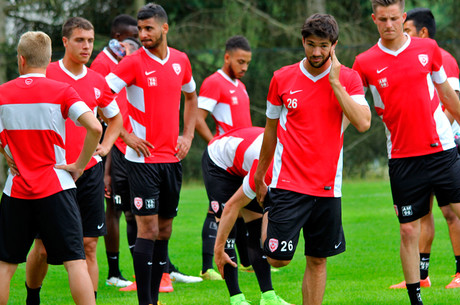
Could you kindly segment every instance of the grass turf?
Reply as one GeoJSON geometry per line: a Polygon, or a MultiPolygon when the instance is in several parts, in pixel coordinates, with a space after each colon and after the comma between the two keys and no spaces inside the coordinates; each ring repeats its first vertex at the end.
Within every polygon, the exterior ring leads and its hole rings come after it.
{"type": "MultiPolygon", "coordinates": [[[[387,287],[404,280],[399,258],[399,225],[392,204],[389,181],[363,182],[355,182],[345,181],[343,188],[343,222],[347,245],[347,252],[328,259],[328,278],[323,304],[337,305],[380,304],[390,305],[409,304],[406,290],[392,290],[387,287]]],[[[198,275],[201,265],[201,229],[206,214],[207,202],[205,191],[202,185],[188,185],[183,188],[179,208],[179,216],[174,220],[173,235],[170,241],[170,256],[173,263],[185,274],[198,275]]],[[[425,304],[459,304],[460,289],[445,289],[455,271],[455,263],[445,221],[439,209],[435,206],[434,211],[436,233],[430,263],[430,274],[432,288],[422,288],[422,296],[425,304]]],[[[169,305],[184,304],[229,304],[228,294],[224,281],[189,284],[174,284],[174,292],[160,294],[160,300],[169,305]]],[[[293,261],[286,267],[272,274],[273,285],[278,294],[290,303],[302,304],[301,286],[305,262],[303,254],[303,243],[301,238],[293,261]]],[[[50,266],[41,294],[42,304],[73,304],[68,287],[67,274],[62,266],[50,266]]],[[[117,288],[106,286],[107,266],[104,244],[102,238],[98,245],[98,259],[100,271],[98,298],[97,304],[137,304],[136,292],[119,292],[117,288]]],[[[20,264],[11,284],[9,304],[25,304],[25,264],[20,264]]],[[[253,304],[259,304],[260,294],[254,273],[239,272],[240,289],[253,304]]],[[[133,271],[131,257],[127,246],[124,221],[122,221],[121,238],[121,259],[120,266],[125,277],[132,280],[133,271]]]]}

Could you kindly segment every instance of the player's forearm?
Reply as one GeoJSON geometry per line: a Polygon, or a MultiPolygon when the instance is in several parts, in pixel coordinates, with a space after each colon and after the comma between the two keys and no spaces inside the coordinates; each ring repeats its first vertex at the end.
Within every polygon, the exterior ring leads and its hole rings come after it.
{"type": "MultiPolygon", "coordinates": [[[[235,223],[239,213],[240,209],[241,199],[241,195],[235,197],[235,194],[226,204],[224,209],[219,223],[218,230],[216,237],[215,246],[215,251],[221,251],[225,248],[226,241],[235,223]]],[[[242,192],[241,190],[242,196],[247,197],[242,192]]]]}
{"type": "Polygon", "coordinates": [[[198,117],[196,121],[196,128],[195,126],[196,131],[204,141],[205,139],[206,143],[208,143],[212,140],[213,136],[212,132],[211,131],[207,125],[204,119],[198,117]]]}
{"type": "Polygon", "coordinates": [[[86,112],[81,115],[78,120],[82,126],[86,128],[87,131],[82,150],[75,164],[78,169],[84,169],[90,160],[94,153],[96,149],[102,134],[102,127],[100,123],[96,118],[92,112],[86,112]]]}
{"type": "Polygon", "coordinates": [[[120,135],[123,128],[123,121],[122,117],[120,113],[117,114],[117,115],[111,118],[107,119],[108,125],[107,123],[107,128],[102,143],[100,144],[110,150],[116,140],[120,135]]]}
{"type": "Polygon", "coordinates": [[[184,117],[184,126],[182,134],[182,136],[187,138],[191,140],[194,138],[194,134],[197,114],[198,113],[196,92],[194,91],[193,93],[189,93],[185,94],[184,117]]]}
{"type": "Polygon", "coordinates": [[[259,161],[254,177],[256,184],[264,181],[266,173],[273,158],[276,147],[277,139],[277,131],[278,119],[271,119],[267,118],[264,134],[263,141],[259,157],[259,161]]]}
{"type": "Polygon", "coordinates": [[[441,84],[438,84],[434,83],[441,101],[445,107],[447,111],[451,114],[456,121],[460,123],[460,103],[459,98],[457,94],[448,83],[447,81],[441,84]]]}

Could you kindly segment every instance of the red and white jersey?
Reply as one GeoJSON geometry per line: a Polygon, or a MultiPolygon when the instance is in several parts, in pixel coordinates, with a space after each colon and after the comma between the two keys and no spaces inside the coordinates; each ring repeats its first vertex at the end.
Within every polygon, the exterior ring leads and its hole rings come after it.
{"type": "MultiPolygon", "coordinates": [[[[118,61],[107,50],[105,47],[102,52],[99,53],[91,64],[90,68],[105,77],[117,67],[118,61]]],[[[121,113],[123,120],[123,126],[128,133],[132,133],[132,128],[129,121],[128,110],[128,104],[126,90],[124,87],[118,94],[116,98],[117,103],[121,113]]],[[[124,154],[126,153],[126,144],[120,137],[115,141],[114,145],[124,154]]]]}
{"type": "Polygon", "coordinates": [[[66,139],[65,122],[68,117],[75,122],[83,113],[91,111],[81,99],[73,88],[66,84],[45,78],[44,74],[27,74],[0,86],[0,142],[6,152],[14,161],[19,171],[20,175],[9,174],[5,184],[4,193],[11,197],[25,199],[37,199],[47,197],[66,189],[75,188],[75,184],[70,174],[64,170],[56,169],[55,165],[66,165],[66,152],[65,143],[66,139]]]}
{"type": "MultiPolygon", "coordinates": [[[[83,72],[79,75],[74,75],[64,67],[62,60],[50,64],[47,69],[46,76],[48,78],[64,82],[72,86],[96,116],[98,106],[101,110],[106,118],[111,118],[119,113],[119,109],[114,98],[115,96],[107,85],[103,76],[96,72],[83,66],[83,72]]],[[[66,150],[67,152],[66,159],[69,164],[76,161],[83,147],[86,134],[86,130],[83,126],[78,126],[73,122],[67,119],[66,126],[66,150]]],[[[97,155],[92,157],[85,170],[90,168],[102,160],[100,156],[97,155]]]]}
{"type": "Polygon", "coordinates": [[[186,54],[169,47],[167,56],[162,60],[143,47],[121,61],[115,70],[106,77],[106,81],[115,93],[127,86],[128,106],[129,118],[135,135],[140,138],[149,142],[153,145],[155,149],[150,149],[151,157],[140,156],[128,146],[125,157],[130,161],[141,163],[171,163],[180,161],[175,155],[177,142],[179,134],[179,110],[182,91],[190,93],[195,91],[196,85],[192,75],[190,62],[186,54]]]}
{"type": "MultiPolygon", "coordinates": [[[[211,160],[219,167],[236,176],[244,177],[243,184],[243,190],[246,196],[251,199],[255,198],[255,193],[254,174],[257,167],[258,161],[263,139],[263,135],[264,129],[259,127],[250,127],[248,128],[236,128],[222,135],[213,138],[208,145],[208,154],[211,160]]],[[[266,183],[270,185],[271,179],[271,166],[266,175],[266,183]]]]}
{"type": "Polygon", "coordinates": [[[381,117],[386,128],[387,140],[387,149],[389,158],[403,158],[430,154],[449,149],[454,147],[453,136],[450,124],[441,107],[433,82],[444,83],[447,79],[443,65],[441,52],[435,41],[427,38],[423,39],[411,37],[406,34],[407,42],[398,51],[393,51],[386,48],[379,42],[369,50],[357,56],[353,67],[361,76],[365,88],[371,89],[377,114],[381,117]]]}
{"type": "Polygon", "coordinates": [[[447,79],[450,85],[454,90],[455,91],[460,92],[460,86],[459,77],[460,73],[458,64],[454,57],[448,52],[444,49],[440,48],[442,56],[443,67],[446,73],[447,79]]]}
{"type": "Polygon", "coordinates": [[[244,84],[238,79],[233,80],[220,69],[205,79],[200,89],[200,94],[198,98],[198,108],[206,110],[211,113],[216,125],[216,137],[234,128],[251,127],[252,125],[250,113],[250,104],[249,97],[244,84]]]}
{"type": "MultiPolygon", "coordinates": [[[[343,134],[345,127],[345,116],[329,82],[330,67],[318,76],[313,76],[306,70],[302,61],[295,64],[284,67],[275,72],[270,84],[267,100],[267,118],[280,120],[277,129],[277,143],[274,158],[273,179],[270,187],[283,189],[313,196],[328,197],[341,197],[342,176],[343,134]]],[[[340,81],[342,85],[354,101],[361,105],[367,105],[362,84],[358,73],[342,65],[340,72],[340,81]]]]}

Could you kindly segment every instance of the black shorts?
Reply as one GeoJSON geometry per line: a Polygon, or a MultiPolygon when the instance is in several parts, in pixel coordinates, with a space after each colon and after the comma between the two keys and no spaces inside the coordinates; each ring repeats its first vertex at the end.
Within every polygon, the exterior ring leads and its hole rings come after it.
{"type": "Polygon", "coordinates": [[[305,243],[304,255],[315,257],[327,257],[339,254],[345,251],[345,239],[342,225],[341,208],[341,198],[321,197],[316,197],[280,189],[271,189],[264,201],[270,200],[270,207],[268,213],[268,218],[267,237],[264,243],[264,252],[268,257],[279,260],[291,260],[297,247],[300,231],[303,227],[303,232],[305,243]]]}
{"type": "Polygon", "coordinates": [[[218,166],[210,159],[207,148],[202,155],[202,172],[205,186],[209,202],[209,211],[213,212],[217,218],[221,218],[222,210],[225,204],[239,188],[242,184],[243,178],[229,173],[218,166]]]}
{"type": "Polygon", "coordinates": [[[80,178],[76,181],[77,189],[77,202],[80,209],[83,227],[83,237],[97,237],[105,235],[107,231],[105,223],[104,196],[104,183],[103,179],[104,173],[103,163],[99,161],[96,165],[86,170],[80,178]]]}
{"type": "Polygon", "coordinates": [[[178,205],[179,201],[179,196],[182,183],[182,167],[180,162],[174,163],[137,163],[128,161],[128,174],[130,189],[131,211],[136,215],[158,215],[164,218],[172,218],[177,216],[178,205]]]}
{"type": "Polygon", "coordinates": [[[444,206],[450,203],[455,203],[460,202],[460,158],[455,148],[449,150],[423,156],[405,158],[389,159],[389,171],[394,207],[400,223],[407,223],[418,219],[429,213],[430,209],[430,194],[434,192],[437,198],[439,206],[444,206]]]}
{"type": "Polygon", "coordinates": [[[111,151],[111,168],[112,190],[112,202],[116,210],[127,211],[131,211],[130,196],[130,191],[128,178],[127,165],[128,161],[126,160],[122,152],[114,145],[111,151]]]}
{"type": "Polygon", "coordinates": [[[36,235],[39,233],[47,251],[47,258],[48,264],[58,265],[71,260],[85,259],[82,230],[81,219],[78,207],[76,201],[76,189],[69,189],[44,198],[31,200],[14,198],[3,194],[0,204],[0,260],[10,263],[17,264],[25,262],[28,253],[36,235]]]}

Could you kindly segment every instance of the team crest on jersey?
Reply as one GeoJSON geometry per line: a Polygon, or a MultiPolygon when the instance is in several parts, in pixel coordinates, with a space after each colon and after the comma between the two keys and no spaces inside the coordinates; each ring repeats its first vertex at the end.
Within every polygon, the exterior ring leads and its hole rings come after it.
{"type": "Polygon", "coordinates": [[[238,105],[238,98],[236,96],[232,96],[232,105],[238,105]]]}
{"type": "Polygon", "coordinates": [[[419,60],[422,65],[425,66],[428,64],[428,59],[429,61],[428,55],[424,54],[419,54],[418,57],[419,60]]]}
{"type": "Polygon", "coordinates": [[[100,98],[101,94],[101,92],[98,88],[94,88],[94,91],[96,100],[100,98]]]}
{"type": "Polygon", "coordinates": [[[25,84],[27,85],[31,85],[33,83],[33,79],[28,78],[26,79],[25,80],[25,84]]]}
{"type": "Polygon", "coordinates": [[[157,86],[157,78],[155,77],[149,77],[148,80],[148,86],[150,87],[157,86]]]}
{"type": "Polygon", "coordinates": [[[388,87],[388,82],[386,76],[385,78],[379,79],[378,82],[381,88],[385,88],[388,87]]]}
{"type": "Polygon", "coordinates": [[[273,252],[277,250],[279,244],[277,239],[271,238],[269,241],[269,248],[271,252],[273,252]]]}
{"type": "Polygon", "coordinates": [[[141,209],[143,205],[143,201],[142,198],[139,197],[135,197],[134,199],[134,203],[135,207],[139,210],[141,209]]]}
{"type": "Polygon", "coordinates": [[[219,209],[220,206],[218,201],[211,201],[211,206],[212,210],[216,213],[220,210],[219,209]]]}
{"type": "Polygon", "coordinates": [[[410,205],[406,205],[408,206],[402,206],[401,209],[402,216],[406,216],[406,217],[414,215],[413,214],[412,206],[410,205]]]}
{"type": "Polygon", "coordinates": [[[181,65],[177,63],[173,63],[172,66],[176,74],[179,75],[181,71],[181,65]]]}

